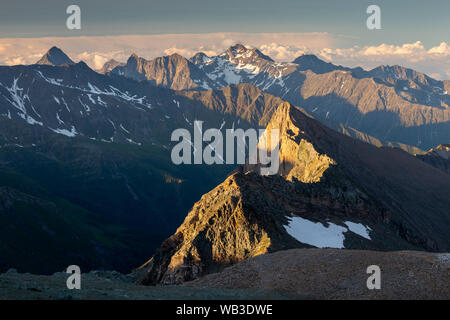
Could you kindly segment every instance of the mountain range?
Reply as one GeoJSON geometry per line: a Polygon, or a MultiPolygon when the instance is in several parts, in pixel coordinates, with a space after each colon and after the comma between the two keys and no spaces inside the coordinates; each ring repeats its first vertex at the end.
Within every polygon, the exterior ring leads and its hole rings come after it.
{"type": "MultiPolygon", "coordinates": [[[[3,232],[3,252],[0,247],[0,269],[5,270],[13,266],[20,270],[41,273],[55,272],[71,263],[80,238],[86,239],[86,248],[97,248],[98,259],[85,259],[79,263],[84,269],[107,268],[126,271],[138,265],[181,223],[185,213],[200,196],[219,183],[235,166],[174,166],[170,160],[171,132],[178,128],[192,129],[194,120],[204,120],[204,128],[249,128],[264,125],[282,100],[247,84],[229,86],[213,92],[179,91],[158,87],[121,76],[106,76],[93,71],[83,62],[58,65],[38,64],[27,66],[0,67],[0,171],[4,173],[0,185],[6,188],[4,193],[7,203],[1,207],[5,213],[2,225],[6,227],[12,214],[17,219],[15,232],[3,232]],[[55,248],[42,243],[60,238],[55,229],[66,230],[65,235],[76,234],[67,239],[64,252],[59,253],[56,261],[43,258],[53,256],[55,248]],[[64,211],[60,201],[73,212],[85,212],[86,219],[80,214],[79,223],[72,225],[66,221],[58,221],[64,211]],[[46,203],[45,219],[40,216],[25,216],[28,210],[42,211],[40,203],[46,203]],[[121,258],[115,248],[125,248],[129,259],[121,258]],[[28,219],[33,228],[19,228],[22,219],[28,219]],[[104,232],[103,242],[94,241],[94,235],[104,232]],[[79,236],[77,229],[91,230],[89,235],[79,236]],[[29,229],[35,229],[35,237],[29,237],[29,229]],[[36,262],[34,255],[44,257],[36,262]],[[23,203],[27,203],[27,210],[22,210],[23,203]]],[[[59,51],[52,48],[43,60],[50,61],[59,51]]],[[[95,257],[94,252],[85,254],[95,257]]]]}
{"type": "Polygon", "coordinates": [[[358,131],[377,139],[384,144],[408,145],[427,150],[450,139],[450,97],[449,93],[450,81],[439,81],[419,72],[399,66],[381,66],[368,71],[359,68],[347,68],[323,61],[313,55],[303,55],[291,62],[276,62],[256,49],[251,49],[239,44],[231,47],[218,56],[209,57],[203,53],[199,53],[188,59],[176,54],[147,61],[134,55],[130,57],[125,65],[114,68],[110,73],[123,75],[138,80],[146,79],[157,85],[178,90],[203,90],[218,89],[231,84],[250,83],[264,91],[279,97],[293,104],[302,106],[317,119],[332,128],[341,132],[358,131]]]}
{"type": "Polygon", "coordinates": [[[438,81],[418,72],[397,66],[376,68],[370,71],[333,65],[310,55],[303,55],[290,63],[276,62],[258,50],[236,44],[214,58],[199,53],[188,59],[176,54],[149,60],[133,55],[124,63],[109,60],[97,73],[82,62],[75,63],[60,49],[53,47],[34,65],[0,66],[0,218],[1,222],[0,271],[13,267],[34,273],[53,273],[78,260],[83,269],[104,268],[128,271],[155,255],[143,268],[147,275],[143,283],[175,283],[223,268],[227,264],[263,253],[288,248],[319,246],[315,242],[301,241],[291,234],[298,223],[333,230],[340,247],[385,250],[404,248],[437,251],[448,251],[449,174],[443,147],[431,148],[450,141],[448,81],[438,81]],[[204,128],[282,128],[280,158],[285,160],[279,176],[260,177],[251,166],[173,165],[170,159],[171,133],[180,127],[192,131],[195,120],[203,121],[204,128]],[[422,155],[416,157],[397,148],[422,155]]]}

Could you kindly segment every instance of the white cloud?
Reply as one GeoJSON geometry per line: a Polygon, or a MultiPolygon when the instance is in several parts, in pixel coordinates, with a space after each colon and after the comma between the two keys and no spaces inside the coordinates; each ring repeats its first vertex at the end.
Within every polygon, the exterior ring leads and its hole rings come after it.
{"type": "Polygon", "coordinates": [[[5,62],[6,65],[21,65],[26,64],[25,59],[26,58],[20,57],[14,57],[7,59],[5,62]]]}
{"type": "Polygon", "coordinates": [[[272,59],[282,61],[291,61],[302,54],[309,53],[311,50],[304,46],[300,47],[292,46],[285,46],[275,43],[261,45],[259,49],[265,54],[271,57],[272,59]]]}
{"type": "Polygon", "coordinates": [[[382,44],[377,46],[351,47],[345,47],[349,39],[327,33],[316,33],[233,33],[187,34],[137,35],[90,37],[40,38],[0,39],[0,64],[28,64],[36,62],[50,47],[55,45],[61,48],[75,61],[83,60],[94,69],[100,68],[104,62],[112,58],[125,62],[132,52],[148,59],[163,55],[178,53],[188,58],[200,51],[210,55],[215,55],[221,53],[228,47],[236,43],[242,43],[248,46],[259,48],[262,52],[279,61],[291,61],[300,55],[306,53],[313,53],[326,60],[334,63],[352,67],[360,66],[366,69],[388,64],[399,64],[428,74],[441,79],[450,79],[450,45],[445,42],[427,49],[422,42],[406,43],[400,45],[382,44]]]}
{"type": "Polygon", "coordinates": [[[450,46],[444,41],[438,46],[427,49],[420,40],[414,43],[407,43],[400,45],[395,45],[381,44],[377,46],[353,47],[345,49],[333,48],[325,48],[316,52],[322,58],[331,62],[348,66],[361,66],[367,69],[373,68],[380,65],[402,65],[425,73],[438,79],[450,79],[450,46]]]}
{"type": "Polygon", "coordinates": [[[446,56],[450,55],[450,47],[446,42],[442,42],[439,46],[431,48],[432,49],[428,50],[428,53],[440,55],[444,55],[446,56]]]}
{"type": "Polygon", "coordinates": [[[33,63],[37,54],[42,56],[51,46],[58,46],[74,60],[84,59],[91,67],[96,68],[104,58],[112,58],[124,60],[133,53],[148,59],[177,52],[189,58],[199,50],[211,55],[219,53],[235,43],[241,42],[246,45],[258,47],[268,43],[277,43],[281,45],[290,46],[301,42],[305,47],[317,49],[329,46],[334,46],[335,40],[329,33],[285,33],[281,34],[269,33],[264,34],[244,33],[212,33],[210,34],[177,34],[143,35],[72,37],[32,38],[19,38],[15,39],[9,38],[0,39],[0,64],[10,64],[12,56],[21,58],[26,63],[33,63]]]}
{"type": "Polygon", "coordinates": [[[128,55],[121,51],[105,52],[89,52],[85,51],[75,56],[74,60],[79,61],[84,61],[90,66],[95,69],[100,69],[104,64],[106,62],[111,59],[114,59],[119,61],[123,61],[127,59],[128,55]]]}
{"type": "Polygon", "coordinates": [[[165,55],[171,55],[176,53],[185,57],[189,58],[201,51],[202,52],[210,56],[216,55],[220,52],[217,50],[207,49],[203,47],[200,47],[196,49],[186,49],[174,47],[172,47],[163,51],[164,56],[165,55]]]}

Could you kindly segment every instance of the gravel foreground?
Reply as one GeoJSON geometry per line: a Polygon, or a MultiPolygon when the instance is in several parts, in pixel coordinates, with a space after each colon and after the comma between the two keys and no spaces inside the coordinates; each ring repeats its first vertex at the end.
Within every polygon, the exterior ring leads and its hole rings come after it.
{"type": "Polygon", "coordinates": [[[197,280],[178,286],[153,286],[148,287],[135,284],[137,274],[124,275],[114,271],[93,271],[83,274],[81,280],[81,290],[69,290],[66,286],[66,281],[69,275],[62,272],[47,276],[17,273],[14,269],[0,275],[0,300],[18,299],[83,300],[110,300],[123,299],[152,300],[179,299],[186,300],[209,299],[237,300],[250,299],[429,299],[450,299],[450,253],[433,253],[409,251],[391,252],[383,252],[352,250],[322,249],[293,249],[260,256],[239,263],[225,269],[221,273],[211,274],[197,280]],[[366,272],[368,265],[378,265],[381,270],[381,290],[368,290],[366,283],[369,276],[366,272]]]}
{"type": "Polygon", "coordinates": [[[308,299],[450,299],[450,253],[434,253],[411,251],[385,252],[356,250],[320,249],[293,249],[256,257],[227,268],[221,274],[211,274],[185,285],[195,287],[201,286],[219,288],[256,288],[272,290],[295,296],[302,296],[308,299]],[[368,290],[367,281],[371,274],[367,274],[367,268],[371,265],[378,265],[381,270],[381,290],[368,290]]]}

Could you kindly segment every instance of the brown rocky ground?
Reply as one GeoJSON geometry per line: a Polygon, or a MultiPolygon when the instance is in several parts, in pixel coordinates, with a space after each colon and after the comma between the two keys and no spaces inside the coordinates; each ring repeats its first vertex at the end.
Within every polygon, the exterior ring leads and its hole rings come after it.
{"type": "Polygon", "coordinates": [[[184,284],[190,287],[249,289],[255,288],[269,290],[287,295],[318,299],[450,299],[450,253],[442,254],[412,251],[384,252],[353,250],[321,249],[293,249],[255,257],[237,264],[226,269],[221,273],[208,275],[200,279],[184,284]],[[381,269],[381,290],[368,290],[366,284],[369,275],[365,271],[369,265],[378,265],[381,269]]]}
{"type": "Polygon", "coordinates": [[[82,275],[82,290],[67,290],[66,285],[67,274],[62,272],[47,276],[18,273],[12,270],[0,275],[0,299],[75,299],[98,300],[132,299],[143,300],[181,299],[185,300],[210,299],[240,300],[245,299],[450,299],[450,254],[441,254],[410,251],[390,252],[326,249],[293,249],[259,256],[239,263],[227,268],[221,273],[212,274],[180,286],[143,286],[135,284],[137,275],[123,275],[117,272],[95,271],[82,275]],[[373,264],[379,265],[381,269],[381,290],[368,290],[366,286],[367,277],[366,267],[373,264]]]}

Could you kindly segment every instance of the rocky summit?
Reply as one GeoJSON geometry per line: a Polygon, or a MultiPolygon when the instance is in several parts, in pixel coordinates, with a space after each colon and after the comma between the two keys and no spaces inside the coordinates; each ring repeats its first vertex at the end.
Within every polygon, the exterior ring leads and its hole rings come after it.
{"type": "Polygon", "coordinates": [[[352,139],[328,128],[288,103],[283,103],[277,108],[267,127],[269,133],[271,129],[279,129],[279,149],[280,169],[278,174],[273,176],[262,176],[258,174],[260,165],[245,165],[229,176],[224,182],[201,198],[192,208],[184,222],[147,263],[140,268],[144,270],[142,284],[173,284],[195,279],[206,274],[216,272],[231,264],[263,254],[291,248],[316,247],[387,250],[409,249],[439,251],[448,251],[450,247],[448,235],[450,222],[449,206],[450,176],[398,149],[380,148],[352,139]]]}
{"type": "Polygon", "coordinates": [[[35,63],[41,65],[60,66],[66,64],[74,64],[74,63],[60,48],[56,47],[52,47],[47,53],[42,56],[40,60],[35,63]]]}

